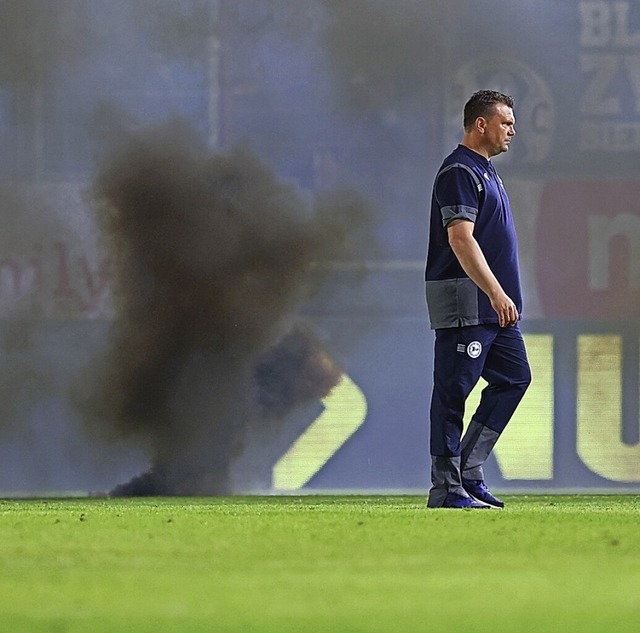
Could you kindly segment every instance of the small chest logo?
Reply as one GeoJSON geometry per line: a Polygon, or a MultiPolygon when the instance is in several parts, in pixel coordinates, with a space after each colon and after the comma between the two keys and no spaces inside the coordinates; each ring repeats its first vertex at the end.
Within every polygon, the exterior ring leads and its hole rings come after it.
{"type": "Polygon", "coordinates": [[[475,359],[481,355],[482,351],[482,344],[478,341],[473,341],[467,345],[467,353],[470,358],[475,359]]]}

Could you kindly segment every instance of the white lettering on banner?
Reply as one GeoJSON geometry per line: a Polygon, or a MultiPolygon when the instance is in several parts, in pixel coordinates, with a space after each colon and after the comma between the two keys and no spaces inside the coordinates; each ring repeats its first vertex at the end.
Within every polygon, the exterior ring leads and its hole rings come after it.
{"type": "Polygon", "coordinates": [[[640,151],[640,122],[583,122],[579,128],[579,148],[582,150],[598,150],[603,147],[610,152],[635,152],[640,151]]]}
{"type": "Polygon", "coordinates": [[[581,71],[586,82],[578,108],[583,118],[579,124],[579,148],[584,151],[635,152],[640,150],[640,122],[633,120],[633,116],[640,116],[640,53],[630,52],[640,48],[640,30],[634,30],[631,24],[632,16],[638,21],[638,15],[631,16],[631,2],[608,2],[601,0],[579,2],[581,29],[580,42],[584,50],[581,59],[581,71]],[[627,98],[627,92],[633,93],[633,101],[627,98]],[[628,120],[619,120],[622,116],[628,120]]]}
{"type": "Polygon", "coordinates": [[[584,93],[580,108],[581,113],[592,115],[603,115],[618,114],[620,110],[619,97],[608,95],[609,87],[613,82],[619,66],[619,60],[616,56],[608,54],[601,55],[590,54],[581,56],[581,69],[583,73],[593,73],[592,79],[584,93]]]}
{"type": "MultiPolygon", "coordinates": [[[[640,443],[628,444],[622,440],[624,395],[622,369],[625,350],[622,344],[622,336],[617,334],[579,334],[576,339],[577,351],[576,392],[568,396],[577,400],[575,452],[586,468],[611,482],[640,482],[640,443]]],[[[495,448],[494,454],[504,480],[550,481],[556,477],[556,462],[570,461],[570,455],[555,455],[556,398],[555,389],[554,334],[524,334],[534,380],[495,448]]],[[[323,401],[326,409],[291,446],[273,467],[273,488],[280,490],[295,490],[305,487],[314,475],[324,468],[328,461],[366,420],[368,405],[364,392],[345,374],[341,383],[323,401]]],[[[466,425],[479,404],[485,382],[481,381],[472,392],[467,402],[465,420],[466,425]]],[[[638,413],[626,411],[626,415],[635,416],[634,423],[639,424],[638,413]]]]}
{"type": "Polygon", "coordinates": [[[621,48],[640,47],[640,32],[632,33],[629,22],[630,2],[626,1],[608,2],[600,0],[598,1],[584,1],[579,4],[581,23],[581,45],[585,47],[601,47],[612,46],[621,48]]]}
{"type": "MultiPolygon", "coordinates": [[[[577,452],[584,464],[594,472],[608,480],[622,482],[636,482],[640,480],[640,444],[630,445],[623,442],[622,437],[623,416],[622,411],[622,364],[623,350],[621,337],[616,335],[583,335],[578,338],[577,425],[577,452]]],[[[638,425],[638,417],[634,422],[638,425]]]]}
{"type": "Polygon", "coordinates": [[[634,95],[634,112],[640,115],[640,55],[588,54],[584,54],[581,58],[581,70],[585,73],[593,73],[591,81],[585,90],[580,107],[581,114],[598,116],[609,115],[616,115],[621,113],[621,103],[619,95],[610,95],[611,87],[620,71],[628,81],[634,95]]]}
{"type": "Polygon", "coordinates": [[[640,54],[635,54],[633,55],[626,55],[623,57],[626,73],[633,91],[634,97],[635,114],[640,115],[640,54]]]}
{"type": "MultiPolygon", "coordinates": [[[[534,379],[495,449],[495,455],[503,477],[507,479],[534,480],[551,480],[554,476],[553,452],[554,438],[554,423],[553,336],[546,334],[529,334],[524,336],[534,379]]],[[[471,394],[466,404],[465,425],[469,423],[472,415],[479,405],[482,391],[487,383],[482,379],[471,394]]]]}
{"type": "MultiPolygon", "coordinates": [[[[609,481],[624,482],[640,482],[640,442],[630,446],[622,441],[623,411],[623,389],[622,368],[624,351],[621,336],[605,334],[578,335],[577,342],[577,406],[576,453],[587,468],[609,481]]],[[[495,455],[504,479],[537,480],[554,479],[554,362],[553,335],[529,334],[525,338],[534,377],[532,384],[495,449],[495,455]]],[[[480,400],[484,381],[469,396],[466,419],[467,425],[480,400]]],[[[635,425],[640,422],[636,416],[635,425]]]]}
{"type": "MultiPolygon", "coordinates": [[[[591,290],[605,290],[609,288],[611,279],[609,265],[612,239],[618,237],[625,239],[629,245],[630,251],[628,259],[630,268],[628,273],[629,287],[635,290],[640,289],[640,216],[625,213],[612,217],[601,215],[594,215],[589,218],[589,282],[591,290]]],[[[617,271],[618,276],[621,271],[617,271]]]]}
{"type": "Polygon", "coordinates": [[[611,38],[610,11],[607,2],[581,2],[579,6],[581,22],[581,36],[580,41],[582,46],[598,47],[605,46],[609,43],[611,38]]]}
{"type": "Polygon", "coordinates": [[[368,406],[366,398],[360,388],[347,374],[343,374],[341,381],[322,401],[325,408],[323,412],[298,438],[273,467],[272,477],[274,488],[280,490],[296,490],[301,488],[316,474],[322,469],[327,462],[343,445],[364,422],[367,416],[368,406]]]}

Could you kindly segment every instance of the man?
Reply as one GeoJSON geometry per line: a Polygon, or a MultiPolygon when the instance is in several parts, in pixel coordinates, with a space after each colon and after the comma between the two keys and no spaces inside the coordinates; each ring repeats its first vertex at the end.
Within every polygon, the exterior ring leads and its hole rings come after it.
{"type": "Polygon", "coordinates": [[[506,191],[490,160],[494,156],[507,151],[516,132],[512,98],[494,91],[482,90],[472,95],[464,108],[464,134],[461,143],[444,161],[435,178],[431,206],[430,234],[426,270],[426,294],[431,326],[435,331],[434,382],[430,413],[431,423],[430,444],[432,464],[428,507],[475,508],[501,508],[505,504],[490,492],[484,481],[483,465],[521,400],[532,378],[523,340],[518,324],[522,308],[516,233],[506,191]],[[487,381],[480,403],[462,437],[465,401],[481,376],[487,381]]]}

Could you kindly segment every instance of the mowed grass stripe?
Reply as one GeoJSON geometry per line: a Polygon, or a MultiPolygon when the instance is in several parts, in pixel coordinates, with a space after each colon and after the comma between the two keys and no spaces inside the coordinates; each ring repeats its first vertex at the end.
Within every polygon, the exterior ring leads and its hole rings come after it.
{"type": "Polygon", "coordinates": [[[290,631],[474,631],[498,633],[509,631],[636,631],[640,607],[640,503],[636,496],[507,496],[505,511],[426,510],[424,496],[325,496],[279,497],[0,500],[0,622],[4,631],[259,631],[264,633],[290,631]]]}

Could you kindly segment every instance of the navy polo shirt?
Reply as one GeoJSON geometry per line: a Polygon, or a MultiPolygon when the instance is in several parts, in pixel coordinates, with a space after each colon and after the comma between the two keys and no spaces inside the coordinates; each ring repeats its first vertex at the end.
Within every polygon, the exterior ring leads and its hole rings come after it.
{"type": "Polygon", "coordinates": [[[499,319],[487,296],[464,272],[448,242],[447,225],[455,219],[464,219],[475,223],[473,234],[484,254],[490,268],[506,293],[514,302],[520,315],[522,311],[522,302],[516,233],[508,198],[502,182],[491,162],[467,147],[460,145],[445,159],[435,178],[431,206],[430,230],[426,269],[426,295],[432,329],[499,323],[499,319]]]}

